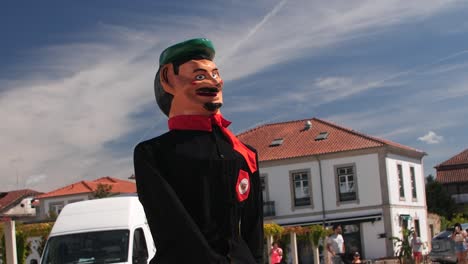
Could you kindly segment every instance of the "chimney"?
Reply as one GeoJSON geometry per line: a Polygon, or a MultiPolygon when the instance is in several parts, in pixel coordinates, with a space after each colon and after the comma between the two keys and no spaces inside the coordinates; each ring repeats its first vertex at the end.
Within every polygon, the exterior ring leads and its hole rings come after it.
{"type": "Polygon", "coordinates": [[[310,120],[308,120],[305,122],[304,131],[306,130],[309,130],[312,126],[312,124],[310,120]]]}

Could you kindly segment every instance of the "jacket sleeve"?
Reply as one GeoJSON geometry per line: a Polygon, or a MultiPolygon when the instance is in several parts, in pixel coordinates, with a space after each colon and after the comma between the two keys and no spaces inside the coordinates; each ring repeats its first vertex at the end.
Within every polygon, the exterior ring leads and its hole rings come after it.
{"type": "MultiPolygon", "coordinates": [[[[252,174],[251,179],[251,188],[249,197],[246,202],[243,212],[241,220],[241,234],[243,238],[246,242],[251,252],[257,263],[263,263],[264,244],[263,219],[263,201],[261,185],[260,179],[260,175],[258,169],[252,174]]],[[[257,159],[257,169],[258,167],[258,156],[256,153],[257,159]]]]}
{"type": "Polygon", "coordinates": [[[135,174],[138,196],[140,201],[143,206],[154,241],[157,250],[156,257],[152,260],[162,264],[169,263],[189,263],[195,260],[200,263],[227,263],[225,258],[214,252],[211,248],[196,224],[186,210],[175,192],[163,176],[153,155],[154,146],[148,145],[141,143],[135,147],[134,154],[134,162],[135,174]]]}

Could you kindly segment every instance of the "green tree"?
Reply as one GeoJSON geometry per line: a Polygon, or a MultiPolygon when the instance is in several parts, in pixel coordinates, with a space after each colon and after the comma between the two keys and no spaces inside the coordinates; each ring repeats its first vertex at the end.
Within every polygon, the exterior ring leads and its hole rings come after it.
{"type": "Polygon", "coordinates": [[[273,240],[277,240],[280,239],[284,231],[284,228],[281,226],[275,223],[270,223],[268,224],[264,224],[264,234],[265,238],[269,238],[267,237],[271,236],[273,237],[273,240]]]}
{"type": "Polygon", "coordinates": [[[308,239],[311,243],[314,254],[314,263],[319,263],[319,245],[322,240],[327,236],[330,235],[330,230],[327,230],[324,226],[320,225],[312,225],[307,227],[307,231],[308,239]]]}
{"type": "Polygon", "coordinates": [[[455,201],[451,198],[446,190],[443,185],[436,181],[432,175],[429,175],[426,180],[426,197],[427,207],[429,212],[437,214],[443,216],[448,219],[451,219],[456,210],[456,206],[455,201]]]}
{"type": "Polygon", "coordinates": [[[453,215],[451,220],[450,221],[446,221],[445,226],[442,225],[442,220],[441,223],[441,228],[445,228],[452,227],[456,224],[454,223],[467,223],[468,221],[468,219],[462,213],[458,213],[453,215]]]}
{"type": "Polygon", "coordinates": [[[97,186],[96,190],[93,192],[93,196],[96,200],[97,199],[108,197],[113,195],[112,190],[112,186],[108,184],[105,184],[99,183],[97,186]]]}

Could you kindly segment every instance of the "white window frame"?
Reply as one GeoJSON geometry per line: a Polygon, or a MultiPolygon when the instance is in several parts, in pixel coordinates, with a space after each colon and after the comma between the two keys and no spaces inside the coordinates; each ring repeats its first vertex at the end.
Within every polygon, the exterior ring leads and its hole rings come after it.
{"type": "Polygon", "coordinates": [[[404,185],[404,181],[403,166],[401,163],[397,163],[397,171],[396,169],[397,175],[397,179],[399,191],[398,189],[399,197],[399,199],[404,201],[405,200],[406,200],[405,190],[404,185]]]}
{"type": "Polygon", "coordinates": [[[311,175],[310,169],[302,169],[298,170],[295,170],[289,171],[290,178],[291,200],[291,207],[294,211],[294,209],[303,208],[313,208],[312,190],[312,186],[311,175]],[[299,197],[298,199],[304,198],[306,201],[308,197],[308,203],[306,204],[302,204],[296,205],[296,191],[295,176],[299,176],[297,175],[302,174],[303,177],[304,175],[307,182],[307,192],[309,193],[303,193],[305,197],[299,197]]]}
{"type": "Polygon", "coordinates": [[[61,210],[64,208],[65,204],[63,201],[61,202],[50,202],[48,206],[49,207],[49,211],[48,212],[52,211],[56,213],[57,215],[60,214],[61,210]]]}
{"type": "Polygon", "coordinates": [[[411,191],[412,199],[413,201],[417,201],[417,187],[416,182],[415,167],[413,166],[411,166],[409,167],[410,171],[411,187],[411,191]]]}
{"type": "Polygon", "coordinates": [[[335,185],[336,195],[337,207],[341,204],[354,203],[359,203],[358,181],[357,171],[355,163],[348,163],[346,164],[339,164],[334,166],[335,180],[335,185]],[[355,196],[354,199],[350,200],[341,200],[342,198],[341,194],[340,178],[344,176],[347,182],[349,178],[349,176],[352,176],[353,180],[353,184],[355,196]],[[352,168],[352,173],[348,173],[344,175],[340,175],[339,169],[347,169],[352,168]]]}
{"type": "Polygon", "coordinates": [[[268,175],[269,174],[263,173],[261,174],[260,175],[260,182],[262,190],[263,197],[263,201],[269,201],[269,196],[268,179],[268,175]],[[264,190],[263,188],[264,186],[264,190]],[[262,181],[263,179],[263,182],[262,181]],[[263,187],[262,185],[263,184],[263,187]]]}

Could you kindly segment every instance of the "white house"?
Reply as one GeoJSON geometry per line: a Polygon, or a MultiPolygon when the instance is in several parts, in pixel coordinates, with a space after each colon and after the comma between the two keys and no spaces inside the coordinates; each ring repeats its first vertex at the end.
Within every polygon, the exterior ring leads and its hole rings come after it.
{"type": "Polygon", "coordinates": [[[0,193],[0,217],[6,217],[21,221],[26,220],[24,221],[30,220],[36,216],[36,211],[32,203],[33,197],[40,194],[40,192],[28,189],[23,189],[21,190],[15,190],[13,191],[0,193]]]}
{"type": "Polygon", "coordinates": [[[39,201],[38,212],[39,219],[44,219],[48,218],[50,213],[59,214],[65,205],[76,202],[93,199],[93,193],[97,190],[99,185],[105,185],[110,187],[110,193],[114,194],[131,193],[136,193],[136,183],[111,177],[104,177],[91,181],[80,181],[49,192],[36,196],[35,199],[39,201]]]}
{"type": "MultiPolygon", "coordinates": [[[[239,139],[257,149],[259,156],[259,164],[263,186],[265,223],[274,222],[283,226],[304,226],[312,224],[322,224],[331,225],[338,222],[343,226],[347,252],[359,251],[364,258],[372,259],[394,255],[394,247],[390,237],[401,237],[403,228],[415,228],[423,241],[429,241],[427,230],[427,216],[422,158],[426,153],[415,149],[386,140],[373,137],[337,125],[321,119],[314,118],[309,120],[302,120],[263,125],[240,134],[239,139]]],[[[309,258],[305,245],[298,243],[299,259],[309,258]]]]}

